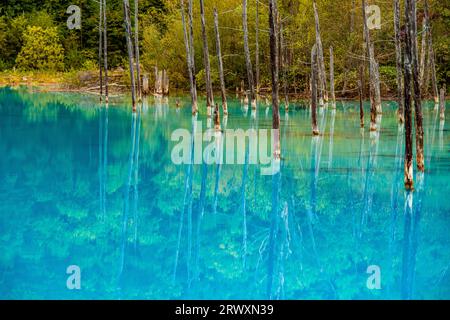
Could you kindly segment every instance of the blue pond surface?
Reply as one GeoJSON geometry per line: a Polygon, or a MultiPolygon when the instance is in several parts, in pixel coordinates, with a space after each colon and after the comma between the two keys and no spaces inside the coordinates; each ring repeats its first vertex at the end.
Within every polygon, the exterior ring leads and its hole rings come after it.
{"type": "MultiPolygon", "coordinates": [[[[135,116],[125,102],[113,101],[107,109],[96,97],[62,93],[34,93],[24,89],[0,89],[0,299],[450,299],[450,136],[449,132],[450,112],[446,112],[447,122],[441,121],[432,103],[424,105],[425,176],[415,175],[416,192],[405,195],[403,180],[404,134],[397,122],[395,102],[384,102],[378,133],[371,136],[368,131],[369,111],[366,104],[366,130],[360,131],[358,102],[338,102],[336,112],[327,106],[317,111],[321,137],[312,138],[309,109],[299,104],[291,105],[290,112],[281,111],[281,171],[273,176],[261,174],[262,166],[245,160],[243,164],[174,164],[172,151],[178,142],[170,138],[176,129],[193,130],[188,97],[180,98],[181,106],[177,109],[175,99],[148,98],[135,116]],[[81,273],[79,290],[69,290],[67,268],[72,265],[78,266],[81,273]]],[[[271,129],[271,109],[262,101],[256,113],[245,109],[239,100],[230,100],[228,119],[221,118],[222,129],[271,129]]],[[[198,119],[205,131],[209,124],[201,103],[198,119]]],[[[236,151],[249,159],[249,147],[236,151]]]]}

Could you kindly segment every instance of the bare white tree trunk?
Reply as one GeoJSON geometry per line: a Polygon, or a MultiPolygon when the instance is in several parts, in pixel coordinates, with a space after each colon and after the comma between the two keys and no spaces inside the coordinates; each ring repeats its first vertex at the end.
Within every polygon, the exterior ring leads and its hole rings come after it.
{"type": "Polygon", "coordinates": [[[130,18],[130,9],[128,0],[123,0],[124,14],[126,37],[127,46],[129,62],[130,73],[131,85],[132,103],[132,107],[133,113],[136,112],[136,98],[135,87],[136,89],[135,83],[134,60],[134,56],[133,58],[134,53],[132,39],[131,25],[130,18]]]}
{"type": "MultiPolygon", "coordinates": [[[[279,102],[278,65],[278,37],[277,32],[278,28],[277,23],[278,12],[277,5],[277,0],[269,0],[269,19],[270,51],[271,70],[272,84],[272,128],[275,130],[279,130],[280,126],[279,102]]],[[[274,152],[273,156],[276,160],[280,159],[280,155],[281,149],[280,150],[279,132],[276,134],[273,148],[274,152]]]]}
{"type": "Polygon", "coordinates": [[[333,47],[330,47],[330,90],[331,96],[332,108],[335,109],[336,107],[335,85],[334,80],[334,56],[333,47]]]}
{"type": "Polygon", "coordinates": [[[137,90],[138,100],[139,102],[142,98],[141,78],[140,73],[140,64],[139,57],[140,59],[139,50],[139,31],[138,10],[138,4],[139,0],[134,0],[135,10],[134,25],[135,23],[135,35],[134,39],[135,43],[135,54],[136,68],[137,90]]]}
{"type": "Polygon", "coordinates": [[[222,100],[222,106],[224,115],[228,114],[227,104],[226,91],[225,84],[223,67],[223,63],[221,51],[220,35],[219,30],[219,26],[217,9],[215,7],[214,10],[214,22],[216,38],[216,48],[218,60],[219,75],[220,81],[221,92],[222,100]]]}
{"type": "Polygon", "coordinates": [[[102,46],[103,42],[102,38],[103,28],[103,2],[99,2],[99,23],[98,27],[99,33],[98,57],[99,69],[99,79],[100,101],[102,101],[103,89],[103,85],[102,64],[102,46]]]}
{"type": "Polygon", "coordinates": [[[180,0],[180,7],[182,20],[184,40],[185,44],[186,55],[188,71],[190,84],[190,88],[192,108],[192,115],[196,115],[198,111],[197,106],[197,101],[195,83],[195,74],[193,74],[192,58],[191,57],[190,42],[186,26],[185,15],[184,0],[180,0]]]}
{"type": "Polygon", "coordinates": [[[403,87],[403,82],[402,77],[403,79],[402,62],[402,55],[400,35],[400,9],[399,0],[394,0],[394,26],[395,38],[396,58],[397,80],[397,94],[398,110],[398,114],[399,122],[402,123],[404,122],[404,110],[403,87]]]}
{"type": "Polygon", "coordinates": [[[243,0],[243,7],[242,12],[243,22],[244,44],[244,52],[246,64],[247,71],[248,83],[250,95],[250,99],[253,109],[256,109],[256,102],[254,84],[252,65],[250,55],[248,35],[247,12],[247,0],[243,0]]]}
{"type": "Polygon", "coordinates": [[[368,59],[369,71],[369,83],[370,91],[371,114],[370,131],[376,131],[377,129],[376,119],[377,107],[376,105],[374,80],[373,76],[374,74],[374,70],[372,54],[370,36],[370,34],[367,23],[366,4],[366,0],[362,0],[363,27],[365,44],[366,55],[368,59]]]}
{"type": "Polygon", "coordinates": [[[107,56],[108,52],[107,45],[107,18],[106,13],[107,9],[106,0],[102,0],[103,2],[103,50],[104,62],[105,82],[105,101],[107,104],[109,100],[108,79],[108,61],[107,56]]]}
{"type": "Polygon", "coordinates": [[[318,73],[317,69],[317,44],[315,44],[312,49],[311,54],[311,112],[312,132],[314,136],[320,135],[319,134],[319,132],[317,124],[317,83],[318,81],[317,77],[318,73]]]}
{"type": "MultiPolygon", "coordinates": [[[[315,20],[315,27],[317,51],[318,65],[318,77],[320,89],[319,96],[326,102],[328,101],[327,84],[327,80],[325,71],[325,67],[323,49],[322,42],[320,34],[320,26],[318,13],[317,8],[316,1],[314,0],[313,5],[315,20]]],[[[321,100],[321,105],[323,102],[321,100]]]]}
{"type": "Polygon", "coordinates": [[[414,112],[415,116],[416,150],[416,158],[417,168],[419,172],[425,172],[424,155],[424,142],[423,138],[424,134],[423,127],[422,101],[421,96],[421,90],[419,68],[418,50],[417,39],[417,11],[416,0],[411,0],[410,11],[411,11],[408,16],[409,19],[411,19],[410,24],[411,28],[409,29],[411,39],[413,39],[412,44],[412,67],[414,94],[414,105],[415,107],[414,112]]]}
{"type": "Polygon", "coordinates": [[[260,77],[259,56],[259,0],[256,0],[256,9],[255,30],[255,67],[256,71],[255,78],[255,82],[256,92],[259,93],[260,87],[260,77]]]}
{"type": "Polygon", "coordinates": [[[214,105],[214,101],[213,94],[211,78],[210,69],[209,51],[208,46],[206,30],[205,14],[204,9],[204,0],[200,0],[201,22],[202,35],[203,43],[203,50],[205,69],[205,78],[207,98],[207,116],[210,117],[211,115],[211,109],[214,105]]]}

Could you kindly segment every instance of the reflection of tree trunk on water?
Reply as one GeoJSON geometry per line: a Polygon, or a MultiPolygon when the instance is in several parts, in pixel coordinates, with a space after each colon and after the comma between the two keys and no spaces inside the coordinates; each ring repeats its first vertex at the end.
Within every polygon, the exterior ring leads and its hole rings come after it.
{"type": "Polygon", "coordinates": [[[320,261],[317,252],[313,229],[312,227],[313,223],[317,218],[316,209],[317,197],[317,190],[318,164],[317,160],[319,156],[318,155],[318,150],[320,137],[313,137],[311,141],[311,158],[310,181],[310,204],[307,211],[307,217],[308,227],[310,234],[312,246],[315,258],[318,265],[320,266],[320,261]]]}
{"type": "Polygon", "coordinates": [[[106,189],[107,167],[107,155],[108,133],[108,109],[107,107],[104,109],[99,107],[99,167],[98,171],[99,175],[99,212],[103,220],[106,215],[106,189]]]}
{"type": "Polygon", "coordinates": [[[136,253],[137,248],[138,238],[138,218],[139,220],[138,211],[138,204],[139,194],[138,190],[139,164],[140,139],[141,117],[141,110],[138,111],[137,130],[136,141],[134,167],[134,171],[133,194],[133,211],[134,233],[134,249],[136,253]]]}
{"type": "MultiPolygon", "coordinates": [[[[401,181],[402,171],[402,163],[403,155],[402,151],[403,147],[403,125],[399,123],[398,129],[396,149],[395,159],[394,164],[394,175],[392,183],[391,192],[391,210],[390,219],[389,250],[389,254],[391,262],[390,268],[393,274],[394,262],[394,251],[396,236],[396,228],[399,205],[399,181],[401,181]]],[[[391,285],[390,287],[389,283],[387,287],[389,293],[391,285]]]]}
{"type": "Polygon", "coordinates": [[[422,201],[424,177],[423,174],[419,173],[420,177],[416,180],[418,186],[415,199],[417,203],[413,204],[413,192],[407,190],[405,194],[405,220],[404,227],[403,250],[402,268],[401,291],[401,299],[412,299],[414,294],[415,269],[418,244],[419,223],[420,221],[422,201]]]}
{"type": "Polygon", "coordinates": [[[278,216],[279,204],[281,181],[281,173],[279,172],[272,176],[272,208],[270,216],[270,221],[269,243],[269,247],[268,262],[267,260],[268,265],[267,274],[268,272],[267,281],[267,295],[268,299],[273,299],[273,281],[275,268],[274,264],[275,260],[276,248],[276,241],[279,227],[278,222],[278,216]]]}
{"type": "MultiPolygon", "coordinates": [[[[194,273],[192,277],[191,281],[194,281],[198,279],[199,269],[200,243],[200,239],[201,241],[200,235],[201,225],[204,215],[206,199],[207,182],[208,168],[207,163],[210,163],[209,154],[208,152],[207,157],[205,162],[204,160],[202,164],[201,181],[201,185],[199,203],[197,210],[196,225],[195,247],[194,258],[194,273]]],[[[208,121],[208,130],[211,129],[211,123],[212,122],[208,121]]],[[[188,283],[189,286],[192,283],[188,283]]]]}
{"type": "Polygon", "coordinates": [[[103,198],[102,213],[103,219],[104,219],[106,215],[106,195],[107,173],[107,169],[108,161],[107,163],[108,157],[107,158],[108,147],[108,133],[109,121],[108,112],[108,108],[106,105],[105,112],[105,129],[104,127],[105,132],[103,138],[104,139],[103,146],[103,174],[102,178],[103,188],[102,186],[103,198]]]}
{"type": "Polygon", "coordinates": [[[375,138],[372,138],[369,144],[369,155],[368,153],[366,172],[364,188],[363,205],[363,209],[361,213],[359,229],[359,238],[363,237],[362,236],[364,227],[367,222],[367,219],[372,209],[372,200],[373,196],[372,183],[373,178],[376,155],[377,146],[379,137],[378,133],[375,138]]]}
{"type": "Polygon", "coordinates": [[[249,153],[249,148],[246,143],[245,160],[245,162],[243,168],[243,175],[241,189],[241,201],[240,210],[242,215],[243,221],[243,239],[242,247],[243,253],[242,251],[243,266],[244,270],[246,268],[247,246],[247,223],[246,202],[245,191],[247,176],[248,169],[249,153]]]}
{"type": "Polygon", "coordinates": [[[127,233],[127,229],[129,210],[130,191],[132,178],[132,174],[134,165],[134,158],[136,142],[136,132],[137,114],[132,112],[131,138],[131,145],[129,157],[129,162],[127,178],[125,186],[124,199],[122,219],[122,235],[121,254],[121,258],[119,272],[119,281],[122,279],[124,266],[125,256],[125,252],[127,233]]]}
{"type": "Polygon", "coordinates": [[[330,134],[329,151],[328,168],[330,169],[332,168],[333,154],[333,146],[334,132],[335,118],[336,114],[336,110],[334,109],[332,109],[331,114],[331,121],[330,134]]]}
{"type": "MultiPolygon", "coordinates": [[[[218,148],[217,152],[219,152],[218,159],[220,159],[218,163],[216,165],[215,179],[215,183],[213,201],[213,214],[214,216],[217,212],[218,197],[218,193],[222,168],[222,162],[221,160],[223,155],[222,155],[225,136],[226,135],[222,135],[219,139],[218,148]]],[[[226,127],[224,127],[224,130],[226,130],[226,127]]]]}
{"type": "MultiPolygon", "coordinates": [[[[189,270],[190,261],[191,242],[192,224],[192,189],[193,171],[195,139],[196,130],[195,125],[197,118],[196,116],[192,116],[192,130],[190,148],[189,153],[190,161],[188,165],[186,170],[185,187],[185,191],[182,211],[181,209],[179,224],[177,245],[173,275],[173,279],[175,282],[178,266],[179,256],[180,252],[181,240],[183,229],[185,212],[187,212],[188,218],[188,251],[187,264],[189,270]]],[[[188,277],[190,277],[189,272],[188,269],[188,277]]]]}
{"type": "MultiPolygon", "coordinates": [[[[307,210],[307,222],[310,235],[313,253],[318,267],[320,268],[320,273],[325,272],[319,256],[316,244],[314,233],[313,225],[318,218],[317,213],[317,191],[318,179],[320,168],[320,160],[322,149],[323,137],[312,137],[311,144],[311,153],[310,186],[310,204],[307,210]]],[[[330,287],[333,292],[335,299],[337,296],[337,294],[333,279],[326,275],[326,280],[330,287]]],[[[324,133],[326,122],[322,126],[324,133]]],[[[322,124],[324,121],[322,119],[322,124]]]]}
{"type": "Polygon", "coordinates": [[[98,146],[99,162],[98,166],[99,184],[99,212],[101,216],[103,213],[103,186],[104,188],[103,181],[103,154],[102,150],[103,130],[103,122],[102,118],[103,112],[101,106],[98,110],[99,112],[98,116],[99,120],[99,129],[98,133],[99,137],[98,146]]]}

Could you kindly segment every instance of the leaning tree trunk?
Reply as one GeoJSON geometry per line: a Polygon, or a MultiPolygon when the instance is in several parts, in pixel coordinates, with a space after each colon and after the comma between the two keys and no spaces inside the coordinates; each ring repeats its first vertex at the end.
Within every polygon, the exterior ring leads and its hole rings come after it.
{"type": "Polygon", "coordinates": [[[253,73],[251,60],[250,55],[249,43],[248,36],[247,13],[247,0],[243,0],[243,5],[242,14],[243,22],[244,44],[244,52],[246,64],[247,71],[248,83],[250,95],[250,99],[252,106],[253,109],[256,109],[256,103],[254,85],[253,73]]]}
{"type": "Polygon", "coordinates": [[[402,75],[403,77],[402,64],[402,54],[401,50],[400,29],[400,9],[399,0],[394,0],[394,26],[395,38],[396,58],[397,80],[397,91],[398,113],[398,118],[400,123],[404,123],[404,107],[403,90],[402,75]]]}
{"type": "Polygon", "coordinates": [[[132,37],[130,17],[130,9],[128,0],[123,1],[124,12],[124,16],[125,28],[127,47],[129,64],[130,72],[131,85],[132,103],[132,108],[133,112],[136,112],[136,101],[135,84],[134,61],[133,52],[134,52],[133,48],[132,37]]]}
{"type": "Polygon", "coordinates": [[[333,47],[330,47],[330,90],[332,106],[333,109],[336,109],[336,99],[335,92],[334,73],[334,58],[333,47]]]}
{"type": "Polygon", "coordinates": [[[376,116],[376,105],[374,79],[373,75],[374,71],[373,61],[371,47],[370,34],[367,23],[366,5],[366,1],[362,0],[363,25],[366,50],[366,55],[368,59],[369,63],[369,85],[370,89],[369,91],[371,107],[370,109],[371,115],[370,131],[377,131],[376,116]]]}
{"type": "MultiPolygon", "coordinates": [[[[277,0],[269,0],[269,23],[270,53],[271,67],[272,89],[272,128],[278,131],[280,127],[279,100],[278,67],[278,40],[277,29],[278,31],[277,20],[278,13],[277,4],[277,0]]],[[[273,155],[276,160],[280,158],[280,152],[279,131],[275,139],[273,148],[274,152],[273,155]]]]}
{"type": "Polygon", "coordinates": [[[256,8],[255,29],[255,82],[256,92],[259,93],[260,85],[260,78],[259,57],[259,0],[256,0],[256,8]]]}
{"type": "Polygon", "coordinates": [[[413,47],[410,30],[411,28],[411,0],[405,0],[406,27],[404,61],[404,88],[405,110],[405,157],[404,180],[406,190],[414,190],[413,173],[413,157],[412,124],[412,55],[413,47]]]}
{"type": "Polygon", "coordinates": [[[318,64],[318,77],[320,88],[320,95],[327,103],[328,99],[327,86],[327,81],[326,77],[323,50],[322,42],[320,34],[320,26],[319,19],[316,2],[314,0],[313,5],[315,20],[315,29],[317,50],[318,64]]]}
{"type": "Polygon", "coordinates": [[[185,46],[187,63],[189,79],[190,83],[190,88],[192,107],[192,113],[193,115],[197,114],[198,110],[197,109],[197,104],[195,91],[196,91],[194,78],[192,65],[191,52],[190,48],[189,39],[187,32],[185,17],[185,15],[184,0],[180,0],[181,14],[183,29],[184,40],[185,46]]]}
{"type": "Polygon", "coordinates": [[[222,106],[224,115],[228,114],[227,104],[226,91],[224,77],[223,66],[223,62],[221,52],[221,48],[220,37],[218,19],[218,13],[216,8],[214,8],[214,22],[216,38],[216,48],[218,60],[219,75],[220,81],[221,92],[222,100],[222,106]]]}
{"type": "Polygon", "coordinates": [[[135,35],[134,39],[135,43],[135,54],[136,68],[137,88],[138,100],[140,101],[142,97],[140,70],[139,53],[139,31],[138,10],[138,4],[139,0],[135,0],[134,2],[135,6],[135,15],[134,19],[135,29],[135,35]]]}
{"type": "Polygon", "coordinates": [[[412,67],[414,91],[415,120],[416,144],[416,159],[417,167],[418,171],[423,172],[425,171],[424,162],[424,144],[423,137],[424,133],[423,128],[423,120],[422,107],[421,90],[420,81],[419,66],[417,42],[417,18],[416,20],[417,13],[416,0],[411,0],[410,11],[408,18],[412,20],[410,20],[410,25],[411,27],[409,31],[410,35],[410,39],[412,39],[412,67]]]}
{"type": "Polygon", "coordinates": [[[209,51],[208,47],[206,31],[206,26],[204,8],[204,0],[200,0],[201,20],[201,25],[203,45],[203,50],[205,69],[205,78],[207,97],[207,114],[209,118],[211,115],[211,108],[213,107],[214,103],[212,87],[210,69],[209,51]]]}
{"type": "Polygon", "coordinates": [[[106,11],[107,7],[106,4],[106,0],[102,0],[103,2],[103,50],[104,62],[105,82],[105,101],[107,104],[109,100],[108,79],[108,65],[107,52],[108,54],[107,45],[107,24],[106,11]]]}
{"type": "Polygon", "coordinates": [[[102,38],[103,28],[102,24],[103,16],[103,4],[101,1],[99,4],[99,27],[98,25],[99,33],[99,41],[98,52],[99,72],[99,83],[100,97],[100,101],[102,101],[103,89],[103,85],[102,64],[102,45],[103,43],[102,38]]]}
{"type": "Polygon", "coordinates": [[[320,135],[319,134],[317,123],[317,72],[317,44],[315,44],[312,49],[311,54],[311,110],[312,132],[314,136],[320,135]]]}
{"type": "Polygon", "coordinates": [[[195,56],[194,42],[193,23],[193,0],[188,0],[189,24],[189,46],[191,62],[192,83],[193,83],[192,91],[193,97],[193,106],[192,104],[193,115],[197,114],[198,110],[197,88],[196,87],[196,79],[195,56]]]}

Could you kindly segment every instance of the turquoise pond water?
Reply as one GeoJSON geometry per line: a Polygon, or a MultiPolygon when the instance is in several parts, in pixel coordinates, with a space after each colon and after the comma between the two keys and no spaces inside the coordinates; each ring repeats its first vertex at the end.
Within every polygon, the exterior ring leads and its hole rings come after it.
{"type": "MultiPolygon", "coordinates": [[[[395,118],[396,103],[384,102],[380,133],[371,137],[368,131],[369,110],[366,104],[366,131],[360,132],[358,102],[338,102],[336,112],[322,107],[317,114],[321,135],[318,139],[311,136],[310,112],[299,104],[291,107],[289,114],[281,110],[281,172],[273,176],[261,174],[261,166],[256,164],[173,164],[170,154],[177,142],[171,141],[171,135],[177,128],[193,129],[188,97],[181,99],[181,108],[176,108],[175,97],[166,101],[152,97],[145,101],[141,112],[134,116],[125,102],[113,101],[107,109],[93,96],[57,93],[34,93],[27,90],[3,88],[0,94],[0,298],[9,299],[450,299],[450,111],[446,112],[447,122],[441,122],[432,104],[424,105],[424,119],[426,171],[423,182],[412,195],[412,210],[405,209],[403,178],[404,137],[395,118]],[[80,266],[80,290],[68,290],[66,269],[71,265],[80,266]],[[380,270],[381,289],[370,289],[373,278],[369,269],[380,270]]],[[[263,101],[254,116],[236,100],[230,100],[227,128],[250,128],[267,129],[271,127],[271,112],[263,101]]],[[[203,112],[198,118],[204,129],[209,125],[203,112]]]]}

